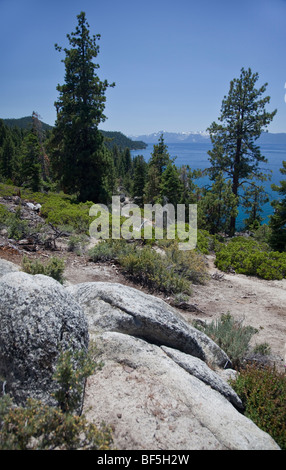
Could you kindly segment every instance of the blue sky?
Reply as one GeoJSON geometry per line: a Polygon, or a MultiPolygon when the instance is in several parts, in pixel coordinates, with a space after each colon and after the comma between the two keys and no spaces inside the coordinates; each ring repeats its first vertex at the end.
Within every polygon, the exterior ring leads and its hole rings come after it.
{"type": "Polygon", "coordinates": [[[164,130],[170,132],[203,131],[219,117],[222,99],[228,92],[230,80],[239,76],[242,66],[260,74],[258,86],[268,82],[267,93],[271,98],[269,112],[277,108],[278,112],[268,129],[272,132],[286,132],[286,0],[196,0],[144,0],[100,0],[0,0],[0,118],[15,118],[31,115],[34,110],[40,115],[43,121],[53,125],[56,118],[54,103],[58,95],[56,85],[64,82],[64,65],[60,62],[64,56],[55,50],[54,43],[68,47],[66,34],[75,30],[78,14],[82,11],[86,12],[91,34],[101,34],[100,52],[97,58],[100,68],[97,73],[102,80],[115,81],[116,87],[108,90],[105,113],[108,119],[100,125],[101,129],[120,131],[127,135],[136,135],[164,130]]]}

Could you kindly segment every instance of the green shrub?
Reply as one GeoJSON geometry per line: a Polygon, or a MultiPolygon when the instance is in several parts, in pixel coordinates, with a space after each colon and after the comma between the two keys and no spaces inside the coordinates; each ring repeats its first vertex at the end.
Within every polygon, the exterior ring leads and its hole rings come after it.
{"type": "MultiPolygon", "coordinates": [[[[71,226],[77,233],[84,233],[88,231],[92,219],[89,215],[89,210],[93,203],[92,202],[78,203],[73,202],[71,198],[52,194],[42,203],[41,214],[45,219],[46,223],[50,223],[54,226],[59,227],[71,226]]],[[[37,200],[41,200],[40,196],[37,200]]]]}
{"type": "Polygon", "coordinates": [[[274,369],[269,367],[263,368],[257,368],[252,365],[245,368],[238,374],[236,380],[232,381],[231,385],[240,397],[245,407],[245,414],[259,427],[273,437],[282,450],[286,450],[286,378],[285,373],[279,373],[274,369]]]}
{"type": "Polygon", "coordinates": [[[105,426],[98,427],[92,423],[89,423],[84,416],[73,415],[63,413],[60,409],[47,406],[38,401],[28,398],[26,407],[14,407],[12,403],[7,405],[3,412],[3,417],[0,424],[0,450],[109,450],[112,443],[111,430],[105,426]]]}
{"type": "Polygon", "coordinates": [[[65,413],[72,413],[77,411],[81,403],[81,399],[84,389],[86,378],[94,373],[96,369],[100,369],[103,365],[100,363],[96,363],[95,358],[97,352],[94,344],[91,345],[88,351],[83,350],[74,352],[70,350],[61,351],[53,378],[58,385],[58,389],[53,395],[56,399],[58,403],[58,407],[65,413]]]}
{"type": "Polygon", "coordinates": [[[94,248],[89,251],[90,256],[93,261],[103,261],[114,260],[118,262],[122,268],[125,275],[134,281],[151,289],[161,291],[170,294],[182,292],[191,293],[190,283],[202,283],[207,279],[206,268],[202,255],[198,254],[195,250],[185,251],[178,250],[178,243],[174,241],[163,242],[159,243],[162,253],[158,252],[153,248],[148,245],[143,246],[137,243],[129,243],[125,240],[109,240],[99,242],[94,248]]]}
{"type": "Polygon", "coordinates": [[[65,267],[65,263],[62,259],[55,257],[51,257],[49,261],[45,265],[38,260],[32,261],[28,259],[28,258],[24,256],[22,262],[22,267],[23,271],[27,273],[32,275],[41,274],[52,277],[56,280],[61,283],[64,281],[63,274],[65,267]]]}
{"type": "Polygon", "coordinates": [[[5,226],[5,221],[6,221],[8,214],[9,216],[9,211],[7,209],[4,205],[0,204],[0,228],[4,226],[5,226]]]}
{"type": "Polygon", "coordinates": [[[241,321],[237,321],[229,314],[225,315],[222,315],[220,319],[216,320],[204,325],[194,322],[194,325],[212,339],[220,348],[224,350],[231,360],[234,367],[239,367],[247,356],[249,351],[249,344],[252,337],[258,330],[250,326],[243,326],[241,321]]]}
{"type": "Polygon", "coordinates": [[[175,266],[171,264],[168,264],[168,260],[162,255],[158,253],[150,247],[144,247],[144,248],[119,256],[119,262],[122,267],[125,274],[134,281],[153,290],[158,290],[169,294],[174,293],[183,292],[190,293],[190,282],[185,278],[176,272],[175,266]]]}
{"type": "Polygon", "coordinates": [[[215,264],[217,268],[223,271],[235,270],[237,273],[256,276],[267,280],[276,279],[280,280],[286,277],[286,253],[283,253],[270,251],[267,244],[258,242],[257,240],[249,239],[242,237],[236,237],[226,244],[220,247],[216,253],[216,257],[215,264]]]}
{"type": "Polygon", "coordinates": [[[199,253],[195,250],[179,250],[177,241],[167,246],[165,250],[166,262],[167,266],[172,265],[176,273],[195,284],[203,284],[208,278],[207,269],[205,261],[203,255],[199,253]]]}
{"type": "Polygon", "coordinates": [[[79,255],[84,252],[86,246],[88,242],[87,237],[81,234],[82,235],[71,235],[68,240],[68,251],[73,252],[74,252],[79,255]]]}
{"type": "Polygon", "coordinates": [[[22,208],[18,207],[15,213],[8,211],[6,212],[2,210],[2,224],[6,227],[7,231],[7,236],[12,239],[19,240],[24,237],[28,235],[29,231],[28,222],[21,219],[21,209],[22,208]]]}
{"type": "Polygon", "coordinates": [[[131,252],[135,250],[135,244],[126,242],[126,240],[120,239],[109,239],[105,240],[100,240],[93,248],[89,250],[89,255],[92,261],[96,262],[99,261],[104,261],[117,260],[122,256],[131,252]]]}
{"type": "Polygon", "coordinates": [[[21,198],[32,202],[41,204],[41,215],[45,218],[46,222],[58,227],[71,226],[75,232],[84,233],[88,231],[92,219],[89,215],[89,210],[93,203],[88,201],[84,203],[77,203],[72,196],[65,194],[61,192],[57,193],[32,192],[31,190],[5,185],[0,183],[1,196],[12,196],[20,192],[21,194],[21,198]]]}
{"type": "Polygon", "coordinates": [[[0,399],[0,450],[105,450],[109,450],[112,444],[112,437],[110,428],[104,425],[98,427],[87,421],[84,415],[79,416],[74,412],[79,407],[83,391],[82,383],[99,365],[94,362],[92,350],[73,355],[69,350],[61,353],[54,378],[60,387],[55,395],[58,400],[58,407],[52,407],[42,404],[40,401],[28,398],[25,407],[16,407],[9,396],[5,395],[0,399]]]}

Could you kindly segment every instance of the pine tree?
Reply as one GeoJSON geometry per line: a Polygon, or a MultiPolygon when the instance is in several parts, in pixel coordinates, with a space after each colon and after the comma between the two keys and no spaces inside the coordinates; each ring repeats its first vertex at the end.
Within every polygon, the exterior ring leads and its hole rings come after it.
{"type": "Polygon", "coordinates": [[[163,135],[161,135],[158,144],[153,145],[153,152],[151,153],[151,157],[148,163],[148,170],[147,181],[144,192],[145,194],[144,199],[146,203],[150,203],[154,204],[160,200],[160,196],[162,175],[166,168],[169,162],[173,162],[172,161],[169,154],[167,150],[167,146],[165,145],[163,135]]]}
{"type": "Polygon", "coordinates": [[[132,196],[136,198],[137,202],[140,206],[143,205],[143,201],[144,189],[146,184],[147,172],[147,168],[148,166],[142,155],[139,155],[134,157],[133,162],[133,175],[132,196]]]}
{"type": "Polygon", "coordinates": [[[161,177],[159,173],[158,169],[155,165],[151,165],[149,164],[147,172],[146,185],[145,183],[144,194],[144,203],[150,204],[159,203],[160,197],[160,191],[161,177]]]}
{"type": "MultiPolygon", "coordinates": [[[[274,214],[270,216],[270,221],[269,225],[272,230],[270,240],[270,244],[275,250],[282,251],[286,251],[286,179],[280,180],[280,186],[276,185],[272,185],[272,189],[280,194],[280,198],[276,200],[271,203],[274,208],[274,214]]],[[[281,174],[286,175],[286,161],[282,161],[283,166],[280,170],[281,174]]]]}
{"type": "Polygon", "coordinates": [[[165,203],[176,205],[181,203],[182,201],[183,188],[183,184],[180,178],[179,172],[175,165],[169,162],[165,170],[162,175],[160,187],[161,201],[165,203]]]}
{"type": "Polygon", "coordinates": [[[210,189],[206,190],[204,196],[199,203],[200,224],[200,228],[208,230],[211,234],[215,234],[219,232],[227,232],[231,218],[237,216],[237,197],[233,194],[230,181],[226,182],[221,171],[210,189]]]}
{"type": "Polygon", "coordinates": [[[33,111],[32,115],[33,129],[34,132],[37,136],[40,148],[40,154],[41,174],[41,178],[45,181],[47,181],[49,172],[49,160],[46,154],[44,146],[45,134],[42,128],[42,123],[41,123],[39,114],[34,111],[33,111]]]}
{"type": "MultiPolygon", "coordinates": [[[[235,197],[239,197],[239,190],[242,184],[246,182],[249,178],[263,180],[264,176],[259,167],[260,162],[267,162],[266,158],[261,154],[260,149],[255,143],[261,134],[262,130],[270,123],[276,114],[276,110],[270,113],[265,110],[265,106],[270,102],[270,96],[261,97],[266,90],[267,83],[256,90],[255,86],[259,77],[257,73],[252,73],[251,69],[245,70],[242,68],[240,77],[231,81],[228,96],[225,96],[223,100],[219,120],[222,124],[213,123],[208,130],[213,144],[213,148],[209,153],[211,165],[210,172],[210,176],[214,181],[221,170],[231,181],[232,187],[232,191],[235,197]]],[[[235,229],[236,217],[232,215],[227,233],[233,236],[235,229]]]]}
{"type": "Polygon", "coordinates": [[[23,141],[22,148],[22,161],[21,170],[22,180],[25,186],[31,188],[35,192],[39,191],[41,187],[41,146],[40,144],[34,128],[32,128],[26,135],[23,141]]]}
{"type": "MultiPolygon", "coordinates": [[[[111,155],[104,144],[104,138],[98,129],[98,125],[106,119],[104,112],[106,98],[105,94],[108,87],[115,85],[100,80],[96,72],[99,67],[94,61],[100,51],[97,42],[100,38],[98,34],[91,37],[89,31],[85,13],[81,12],[77,17],[78,23],[75,32],[67,35],[71,49],[64,48],[65,58],[63,62],[65,66],[65,85],[58,85],[59,97],[55,104],[57,111],[57,118],[51,142],[51,154],[53,173],[60,182],[63,189],[67,192],[77,194],[80,201],[88,200],[105,203],[111,199],[114,180],[113,167],[113,160],[111,155]]],[[[57,51],[62,51],[62,47],[56,46],[57,51]]]]}
{"type": "Polygon", "coordinates": [[[258,184],[249,184],[249,186],[244,189],[243,194],[243,206],[248,217],[244,221],[246,229],[258,229],[261,224],[263,220],[261,215],[262,211],[262,206],[269,201],[269,198],[265,191],[263,187],[258,184]]]}
{"type": "Polygon", "coordinates": [[[157,170],[159,177],[161,177],[163,172],[166,168],[169,162],[172,161],[169,154],[167,150],[168,148],[164,141],[163,134],[162,134],[159,139],[158,144],[153,145],[153,151],[149,162],[149,166],[155,166],[157,170]]]}
{"type": "Polygon", "coordinates": [[[5,138],[3,144],[1,155],[0,173],[1,173],[4,178],[7,179],[12,180],[14,175],[15,175],[15,147],[10,133],[8,133],[5,138]]]}

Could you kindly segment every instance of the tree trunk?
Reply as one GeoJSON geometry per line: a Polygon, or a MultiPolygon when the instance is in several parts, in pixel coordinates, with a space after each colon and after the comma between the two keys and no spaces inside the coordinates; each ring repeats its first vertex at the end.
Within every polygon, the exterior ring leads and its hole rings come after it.
{"type": "MultiPolygon", "coordinates": [[[[240,162],[241,146],[242,142],[240,137],[237,140],[236,151],[234,167],[233,174],[232,191],[235,196],[239,195],[238,194],[239,182],[239,166],[240,162]]],[[[236,217],[232,216],[231,215],[229,233],[230,237],[234,236],[235,232],[236,224],[236,217]]]]}

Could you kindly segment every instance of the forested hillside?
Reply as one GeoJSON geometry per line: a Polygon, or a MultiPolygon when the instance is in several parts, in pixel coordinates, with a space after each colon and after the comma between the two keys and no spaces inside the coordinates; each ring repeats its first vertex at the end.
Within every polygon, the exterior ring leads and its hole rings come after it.
{"type": "MultiPolygon", "coordinates": [[[[270,97],[265,94],[267,85],[256,87],[259,78],[258,74],[242,67],[240,76],[231,81],[228,94],[224,97],[218,122],[212,122],[208,131],[213,148],[208,152],[210,164],[208,171],[210,186],[198,186],[197,180],[202,174],[201,170],[194,171],[188,166],[177,167],[176,162],[172,160],[162,134],[154,146],[148,164],[141,155],[132,158],[130,149],[144,146],[144,142],[133,142],[120,132],[103,132],[98,128],[106,119],[105,112],[106,90],[116,84],[99,78],[97,72],[99,65],[94,62],[99,53],[98,36],[91,36],[85,14],[81,11],[75,32],[67,36],[70,44],[70,49],[63,49],[56,44],[56,50],[64,55],[63,61],[66,71],[64,84],[57,86],[58,98],[55,104],[57,118],[54,127],[44,125],[35,111],[30,118],[0,121],[0,174],[1,182],[38,191],[62,191],[83,203],[88,202],[110,204],[112,196],[123,191],[142,208],[147,204],[183,204],[187,207],[191,204],[196,204],[198,209],[198,228],[214,235],[222,234],[232,237],[235,233],[238,210],[242,206],[246,212],[245,229],[258,230],[262,222],[261,207],[267,200],[264,184],[268,176],[260,168],[260,163],[266,162],[258,144],[259,139],[276,115],[276,110],[266,112],[266,107],[270,102],[270,97]]],[[[281,185],[273,188],[277,193],[277,200],[273,202],[273,214],[269,223],[267,239],[272,249],[285,251],[286,241],[285,214],[285,180],[281,180],[281,185]]],[[[281,161],[281,174],[285,175],[285,163],[281,161]]],[[[186,223],[188,223],[188,211],[186,211],[186,223]]]]}
{"type": "MultiPolygon", "coordinates": [[[[110,150],[115,146],[122,150],[128,148],[131,150],[144,149],[148,145],[142,141],[136,141],[129,138],[120,132],[116,131],[108,131],[100,130],[105,139],[105,144],[110,150]]],[[[6,119],[2,119],[5,125],[11,129],[16,128],[26,131],[32,128],[33,123],[33,119],[32,115],[26,117],[20,118],[6,119]]],[[[47,132],[52,131],[53,126],[45,123],[39,119],[39,124],[41,127],[42,131],[47,132]]]]}

